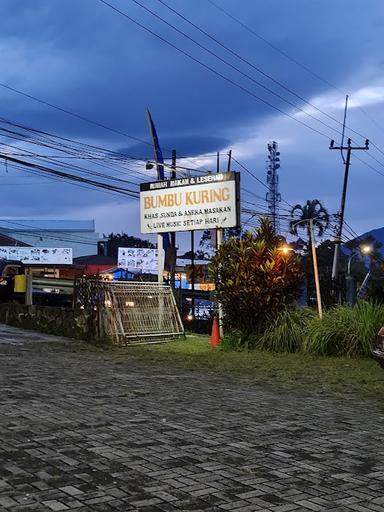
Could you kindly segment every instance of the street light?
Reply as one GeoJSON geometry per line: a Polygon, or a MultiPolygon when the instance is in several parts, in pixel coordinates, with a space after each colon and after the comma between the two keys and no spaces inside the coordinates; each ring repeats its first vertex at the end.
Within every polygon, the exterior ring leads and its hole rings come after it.
{"type": "Polygon", "coordinates": [[[373,249],[372,245],[363,244],[359,247],[359,251],[354,252],[353,251],[348,260],[347,272],[346,281],[346,303],[352,306],[356,303],[357,297],[356,281],[351,274],[351,263],[354,258],[359,255],[367,255],[371,253],[373,249]]]}
{"type": "Polygon", "coordinates": [[[289,252],[295,250],[287,245],[283,245],[283,246],[278,249],[284,254],[287,255],[289,252]]]}
{"type": "Polygon", "coordinates": [[[347,275],[350,276],[351,272],[351,263],[353,259],[354,258],[360,254],[365,255],[367,255],[371,253],[373,249],[371,245],[365,244],[364,244],[359,247],[360,251],[361,252],[356,252],[352,253],[348,260],[347,275]]]}

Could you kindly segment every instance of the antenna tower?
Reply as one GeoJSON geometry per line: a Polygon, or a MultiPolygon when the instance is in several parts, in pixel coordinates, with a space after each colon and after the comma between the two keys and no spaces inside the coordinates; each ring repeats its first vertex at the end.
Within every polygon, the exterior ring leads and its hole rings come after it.
{"type": "Polygon", "coordinates": [[[267,175],[267,185],[269,190],[266,195],[266,199],[272,223],[277,234],[280,228],[279,223],[279,205],[281,201],[281,196],[279,192],[279,181],[278,170],[280,167],[280,153],[278,150],[278,146],[277,142],[273,141],[268,144],[268,159],[266,163],[267,175]]]}

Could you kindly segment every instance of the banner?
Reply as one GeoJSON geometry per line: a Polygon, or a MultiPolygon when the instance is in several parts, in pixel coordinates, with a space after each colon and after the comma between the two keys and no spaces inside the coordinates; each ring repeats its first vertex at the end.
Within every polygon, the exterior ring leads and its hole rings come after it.
{"type": "MultiPolygon", "coordinates": [[[[153,145],[155,161],[157,162],[157,177],[160,181],[165,179],[164,170],[164,161],[162,151],[159,142],[156,129],[149,110],[147,110],[147,116],[151,137],[153,145]]],[[[167,252],[171,244],[170,239],[169,233],[163,233],[163,247],[165,254],[165,264],[167,259],[167,252]]]]}
{"type": "Polygon", "coordinates": [[[34,247],[0,246],[0,257],[9,260],[16,260],[21,261],[25,264],[72,264],[73,261],[72,248],[50,248],[34,247]]]}
{"type": "Polygon", "coordinates": [[[229,172],[164,181],[140,184],[140,217],[142,233],[156,233],[214,229],[219,228],[229,228],[238,226],[240,213],[239,202],[239,173],[229,172]]]}
{"type": "Polygon", "coordinates": [[[156,274],[158,270],[158,253],[157,249],[139,248],[122,248],[118,247],[118,267],[121,268],[133,271],[139,271],[143,273],[151,273],[156,274]]]}

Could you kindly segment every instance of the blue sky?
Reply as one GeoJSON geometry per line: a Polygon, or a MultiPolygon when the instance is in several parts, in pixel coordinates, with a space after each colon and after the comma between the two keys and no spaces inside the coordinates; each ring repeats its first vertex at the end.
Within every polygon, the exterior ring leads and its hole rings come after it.
{"type": "MultiPolygon", "coordinates": [[[[340,140],[340,125],[322,112],[342,122],[345,93],[350,95],[346,135],[361,145],[366,137],[373,141],[369,154],[357,153],[365,164],[353,158],[351,170],[346,213],[347,222],[359,233],[383,226],[381,207],[384,175],[384,112],[383,39],[384,5],[381,0],[370,0],[369,7],[357,1],[284,0],[214,0],[222,7],[276,47],[323,79],[316,78],[219,10],[207,0],[163,0],[171,7],[290,90],[322,111],[317,110],[268,79],[183,21],[157,0],[137,0],[142,4],[280,96],[276,96],[206,52],[146,11],[132,0],[107,0],[114,6],[224,76],[248,90],[249,94],[208,70],[142,29],[98,0],[70,0],[53,2],[49,0],[2,0],[0,8],[0,48],[2,59],[0,82],[125,133],[149,142],[145,113],[147,107],[151,110],[165,154],[173,147],[181,154],[194,156],[193,165],[203,165],[205,169],[215,168],[215,158],[207,155],[232,149],[234,157],[264,182],[267,142],[277,140],[281,153],[280,185],[284,214],[289,204],[301,203],[317,197],[333,214],[338,210],[343,174],[341,155],[328,149],[330,139],[340,140]],[[275,109],[254,98],[252,93],[270,103],[275,109]],[[324,135],[319,134],[299,122],[305,123],[324,135]],[[297,105],[303,112],[283,100],[297,105]]],[[[138,201],[56,182],[0,164],[0,185],[3,191],[0,215],[24,218],[94,218],[99,232],[123,231],[139,234],[138,201]]],[[[149,146],[87,123],[0,87],[0,117],[70,138],[147,158],[149,146]]],[[[266,188],[242,172],[242,188],[261,197],[265,196],[266,188]]],[[[154,179],[154,173],[138,166],[127,166],[128,179],[139,182],[144,177],[137,170],[154,179]]],[[[246,192],[242,199],[256,203],[255,210],[265,210],[265,203],[246,192]]],[[[4,145],[0,152],[18,152],[4,145]]],[[[2,136],[1,143],[15,144],[2,136]]],[[[17,142],[18,149],[29,146],[17,142]]]]}

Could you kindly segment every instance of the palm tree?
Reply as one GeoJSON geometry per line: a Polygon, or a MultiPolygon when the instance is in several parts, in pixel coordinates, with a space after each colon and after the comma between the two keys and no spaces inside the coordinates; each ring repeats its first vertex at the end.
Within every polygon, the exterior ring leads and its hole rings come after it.
{"type": "Polygon", "coordinates": [[[296,204],[292,209],[290,213],[291,219],[289,224],[290,232],[298,236],[298,231],[301,229],[307,229],[307,241],[309,246],[311,242],[311,234],[309,224],[309,220],[313,220],[313,228],[317,231],[317,235],[321,237],[328,228],[329,224],[329,215],[327,210],[323,206],[319,200],[316,199],[312,200],[307,200],[304,205],[296,204]]]}
{"type": "MultiPolygon", "coordinates": [[[[312,200],[307,200],[304,205],[296,204],[292,209],[290,213],[291,217],[289,224],[289,228],[291,233],[298,236],[298,231],[302,229],[307,231],[307,253],[309,253],[312,240],[312,235],[310,227],[310,219],[313,223],[313,229],[316,234],[321,237],[327,229],[329,225],[329,215],[327,211],[323,206],[319,200],[316,199],[312,200]]],[[[310,279],[311,270],[307,266],[306,271],[307,303],[310,305],[311,286],[310,279]]]]}

